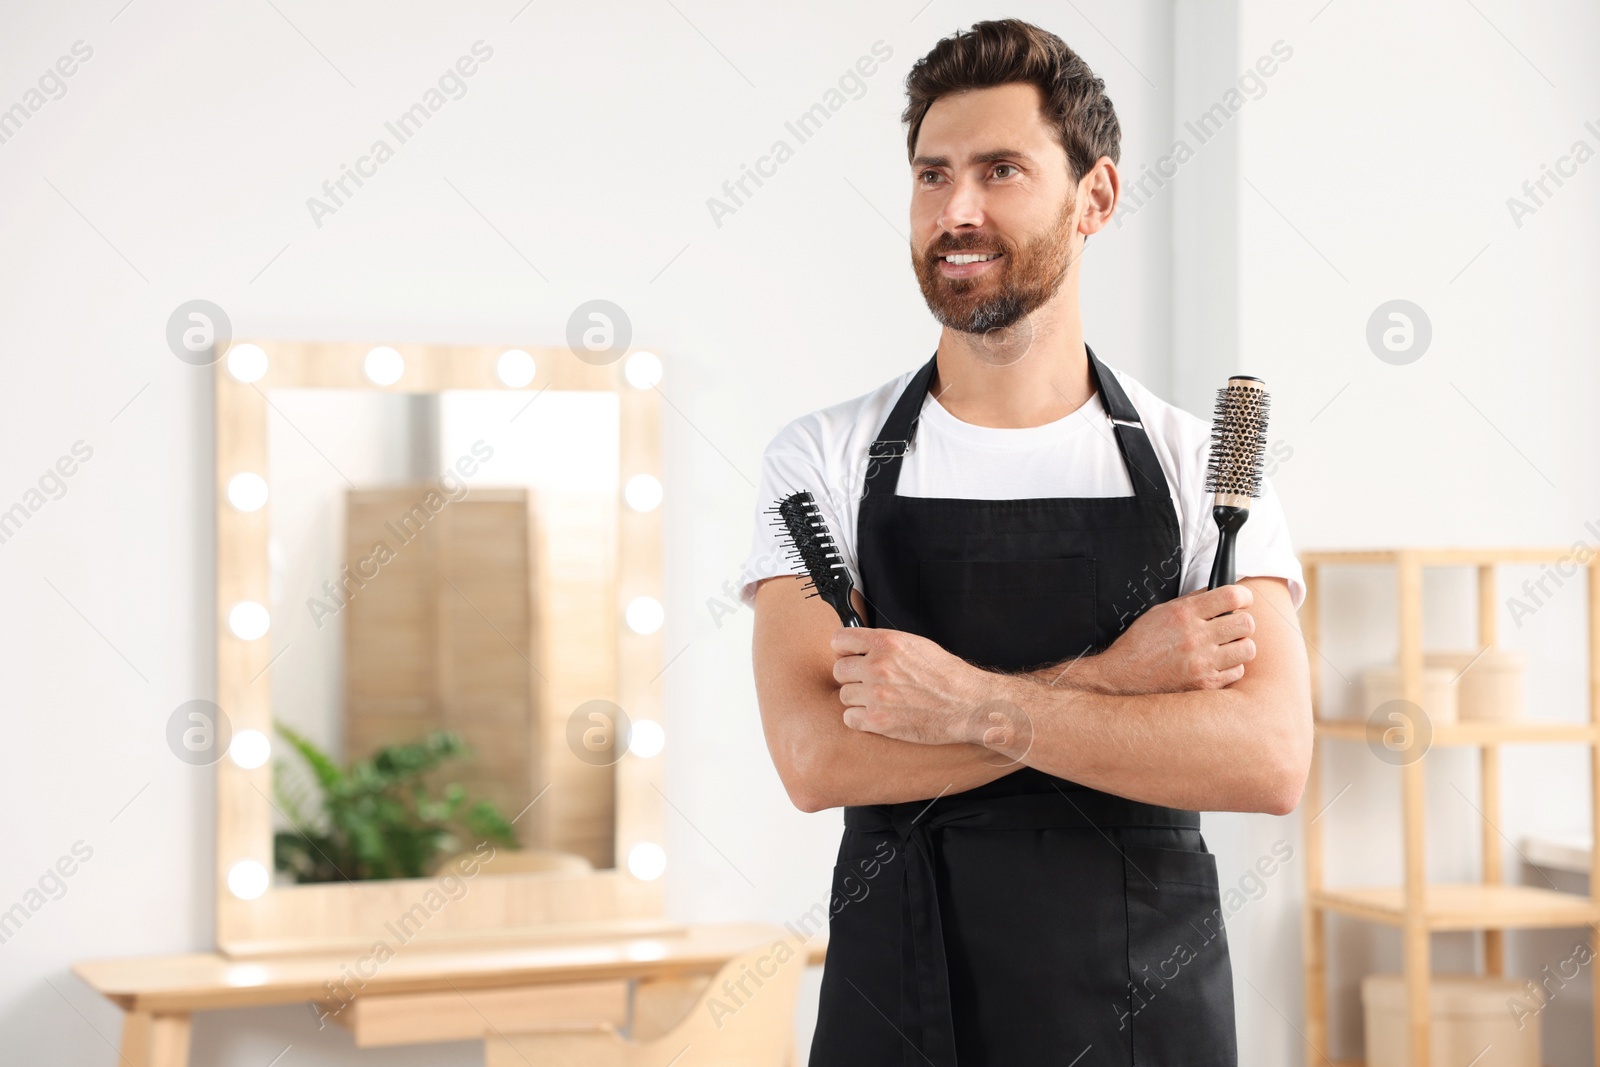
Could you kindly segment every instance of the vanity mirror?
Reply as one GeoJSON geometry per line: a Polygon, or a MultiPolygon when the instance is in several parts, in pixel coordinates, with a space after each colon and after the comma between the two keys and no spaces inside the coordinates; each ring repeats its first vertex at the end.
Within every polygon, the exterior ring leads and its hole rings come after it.
{"type": "Polygon", "coordinates": [[[224,953],[247,955],[390,943],[662,929],[661,652],[659,357],[641,350],[597,366],[561,349],[259,341],[235,343],[216,364],[218,699],[232,732],[226,755],[217,762],[217,941],[224,953]]]}

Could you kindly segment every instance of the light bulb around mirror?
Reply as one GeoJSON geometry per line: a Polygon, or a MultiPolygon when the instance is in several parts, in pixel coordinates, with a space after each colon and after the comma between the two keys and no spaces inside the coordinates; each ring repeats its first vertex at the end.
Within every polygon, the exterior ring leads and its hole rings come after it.
{"type": "Polygon", "coordinates": [[[664,609],[659,601],[650,596],[639,596],[630,601],[626,609],[626,621],[629,628],[636,633],[643,635],[654,634],[664,622],[664,609]]]}
{"type": "Polygon", "coordinates": [[[232,346],[229,350],[226,359],[226,366],[229,373],[235,380],[244,383],[252,383],[258,381],[265,375],[268,368],[268,359],[266,353],[258,346],[247,342],[232,346]]]}
{"type": "Polygon", "coordinates": [[[643,881],[652,881],[662,876],[666,863],[666,857],[663,849],[657,844],[646,842],[634,846],[629,852],[627,861],[628,869],[633,876],[643,881]]]}
{"type": "Polygon", "coordinates": [[[228,755],[234,764],[242,769],[251,770],[261,767],[270,758],[271,746],[269,739],[260,730],[248,729],[234,733],[228,746],[228,755]]]}
{"type": "Polygon", "coordinates": [[[645,389],[655,386],[662,378],[663,368],[659,357],[648,351],[638,351],[629,356],[624,367],[625,378],[634,388],[645,389]]]}
{"type": "Polygon", "coordinates": [[[228,888],[233,895],[242,900],[253,900],[259,898],[267,889],[269,882],[268,874],[263,865],[254,860],[243,860],[236,863],[230,868],[227,878],[228,888]]]}
{"type": "Polygon", "coordinates": [[[229,480],[227,488],[227,497],[231,506],[241,512],[255,512],[266,504],[269,493],[267,482],[258,474],[247,472],[238,474],[229,480]]]}
{"type": "Polygon", "coordinates": [[[363,362],[363,370],[368,379],[377,385],[384,386],[392,385],[402,377],[405,367],[405,361],[399,352],[390,347],[381,346],[371,349],[366,355],[363,362]]]}
{"type": "Polygon", "coordinates": [[[498,357],[496,365],[496,374],[501,383],[510,388],[520,389],[530,384],[535,378],[537,370],[535,359],[527,352],[519,349],[511,349],[504,352],[498,357]]]}
{"type": "Polygon", "coordinates": [[[236,604],[229,612],[228,623],[230,631],[241,640],[252,641],[264,636],[268,631],[270,624],[270,615],[266,607],[256,601],[243,601],[236,604]]]}
{"type": "Polygon", "coordinates": [[[660,753],[664,745],[664,730],[657,721],[646,719],[636,719],[631,721],[631,728],[628,739],[628,751],[633,754],[642,758],[652,758],[660,753]]]}
{"type": "Polygon", "coordinates": [[[649,474],[638,474],[629,478],[624,487],[624,497],[627,504],[631,509],[640,512],[649,512],[660,505],[663,494],[662,486],[659,480],[649,474]]]}

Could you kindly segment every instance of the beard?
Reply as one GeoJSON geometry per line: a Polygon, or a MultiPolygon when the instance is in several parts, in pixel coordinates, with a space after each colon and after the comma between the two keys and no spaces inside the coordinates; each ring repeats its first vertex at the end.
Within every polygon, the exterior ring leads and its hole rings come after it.
{"type": "Polygon", "coordinates": [[[1074,201],[1070,196],[1052,226],[1018,247],[999,236],[941,234],[922,255],[912,250],[913,267],[922,293],[931,313],[944,327],[964,333],[980,335],[1009,328],[1047,302],[1057,292],[1072,263],[1071,243],[1074,201]],[[1000,267],[976,278],[946,278],[940,271],[941,256],[968,251],[1000,251],[1000,267]]]}

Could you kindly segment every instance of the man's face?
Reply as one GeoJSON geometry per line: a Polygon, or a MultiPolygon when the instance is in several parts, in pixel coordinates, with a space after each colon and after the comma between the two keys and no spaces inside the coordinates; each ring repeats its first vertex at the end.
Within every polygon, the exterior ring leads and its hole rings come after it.
{"type": "Polygon", "coordinates": [[[1018,83],[940,97],[929,109],[920,128],[912,168],[913,181],[911,250],[914,268],[923,296],[937,320],[947,328],[976,335],[1010,326],[1048,301],[1056,293],[1072,262],[1077,228],[1075,185],[1062,146],[1042,119],[1040,91],[1032,84],[1018,83]],[[997,254],[987,261],[957,264],[944,257],[972,253],[997,254]]]}

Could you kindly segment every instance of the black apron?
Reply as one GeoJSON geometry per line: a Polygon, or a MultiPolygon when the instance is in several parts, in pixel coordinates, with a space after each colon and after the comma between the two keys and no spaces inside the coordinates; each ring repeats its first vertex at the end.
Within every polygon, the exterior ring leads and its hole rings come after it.
{"type": "MultiPolygon", "coordinates": [[[[845,808],[845,829],[833,877],[829,943],[810,1067],[1037,1067],[1042,1066],[1237,1067],[1232,980],[1214,859],[1200,835],[1198,813],[1127,800],[1025,767],[978,788],[925,801],[845,808]]],[[[1135,491],[1132,497],[986,500],[899,496],[895,489],[937,361],[932,359],[908,383],[871,448],[857,527],[857,550],[867,625],[918,633],[979,666],[1009,671],[1036,667],[1106,648],[1143,610],[1179,595],[1182,539],[1164,473],[1125,391],[1090,351],[1089,365],[1135,491]]]]}

